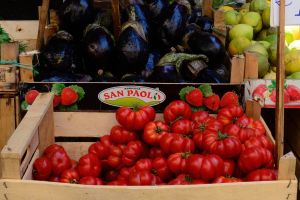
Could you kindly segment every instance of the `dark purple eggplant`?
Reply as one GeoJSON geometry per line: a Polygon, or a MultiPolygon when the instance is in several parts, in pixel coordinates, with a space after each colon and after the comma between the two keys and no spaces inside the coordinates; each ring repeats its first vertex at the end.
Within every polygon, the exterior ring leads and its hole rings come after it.
{"type": "Polygon", "coordinates": [[[185,82],[180,75],[177,70],[175,65],[169,64],[162,66],[155,66],[153,73],[150,76],[148,80],[152,82],[169,83],[174,83],[185,82]]]}
{"type": "Polygon", "coordinates": [[[93,22],[94,17],[93,0],[65,0],[63,4],[61,6],[59,10],[60,28],[61,30],[65,30],[69,32],[76,38],[81,38],[83,31],[87,25],[93,22]]]}
{"type": "Polygon", "coordinates": [[[228,83],[230,80],[230,72],[226,66],[222,64],[223,65],[221,65],[213,70],[218,74],[219,74],[222,79],[222,82],[228,83]]]}
{"type": "Polygon", "coordinates": [[[175,46],[180,43],[181,40],[184,33],[184,32],[188,18],[191,12],[191,8],[190,3],[186,0],[177,0],[179,1],[174,1],[173,4],[169,7],[166,15],[166,19],[163,22],[159,30],[159,36],[166,47],[166,49],[168,49],[173,46],[175,46]]]}
{"type": "Polygon", "coordinates": [[[54,35],[50,38],[48,42],[42,50],[39,56],[39,61],[40,65],[38,66],[38,70],[41,76],[50,72],[54,71],[64,73],[80,73],[82,69],[81,56],[79,55],[79,51],[77,46],[74,42],[72,35],[64,31],[59,31],[54,35]]]}
{"type": "Polygon", "coordinates": [[[126,74],[122,76],[121,81],[122,82],[145,82],[144,76],[143,78],[141,75],[135,74],[126,74]]]}
{"type": "Polygon", "coordinates": [[[101,69],[105,69],[109,68],[112,63],[112,61],[114,54],[115,41],[111,33],[105,28],[101,26],[94,24],[92,24],[87,27],[85,31],[83,43],[85,58],[85,63],[86,69],[92,76],[96,75],[98,70],[101,69]]]}
{"type": "Polygon", "coordinates": [[[195,32],[190,32],[186,34],[183,38],[184,47],[189,51],[194,54],[203,54],[207,56],[209,60],[208,65],[210,67],[216,67],[225,62],[228,58],[225,47],[222,43],[217,37],[210,33],[201,31],[193,31],[195,32]]]}
{"type": "Polygon", "coordinates": [[[159,24],[164,17],[168,8],[169,3],[165,0],[146,0],[149,12],[149,14],[150,20],[156,24],[159,24]]]}
{"type": "Polygon", "coordinates": [[[197,78],[202,71],[203,70],[208,67],[204,60],[198,60],[198,59],[196,60],[189,61],[187,60],[183,61],[179,69],[180,73],[184,79],[190,82],[194,82],[198,79],[197,78]]]}
{"type": "Polygon", "coordinates": [[[145,68],[141,73],[143,77],[148,78],[153,72],[155,65],[157,64],[161,57],[160,53],[156,51],[152,51],[154,52],[149,53],[148,59],[146,65],[145,63],[145,68]]]}
{"type": "Polygon", "coordinates": [[[106,28],[107,29],[111,32],[113,32],[113,25],[112,14],[112,10],[107,8],[108,9],[104,9],[97,11],[95,19],[93,23],[93,24],[97,24],[101,26],[106,28]]]}
{"type": "Polygon", "coordinates": [[[189,23],[194,23],[198,25],[201,29],[202,31],[211,33],[212,31],[213,23],[214,23],[212,19],[210,17],[204,16],[199,15],[201,16],[196,15],[198,16],[193,17],[195,18],[190,18],[189,23]]]}
{"type": "Polygon", "coordinates": [[[215,71],[212,69],[206,68],[204,69],[203,69],[199,75],[196,80],[199,83],[225,83],[222,77],[215,71]]]}
{"type": "Polygon", "coordinates": [[[143,70],[148,58],[149,51],[148,42],[145,36],[142,26],[138,22],[134,21],[130,21],[123,25],[119,39],[117,45],[118,64],[118,68],[113,71],[118,71],[124,73],[122,74],[129,73],[139,73],[143,70]]]}

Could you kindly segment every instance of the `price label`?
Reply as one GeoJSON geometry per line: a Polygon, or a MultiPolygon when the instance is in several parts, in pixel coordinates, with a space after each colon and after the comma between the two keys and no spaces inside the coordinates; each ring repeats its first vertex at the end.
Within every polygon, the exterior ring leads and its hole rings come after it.
{"type": "MultiPolygon", "coordinates": [[[[285,3],[285,25],[300,25],[300,0],[286,0],[285,3]]],[[[270,21],[270,25],[273,27],[278,27],[279,25],[279,8],[281,1],[279,0],[272,0],[271,2],[270,21]]]]}

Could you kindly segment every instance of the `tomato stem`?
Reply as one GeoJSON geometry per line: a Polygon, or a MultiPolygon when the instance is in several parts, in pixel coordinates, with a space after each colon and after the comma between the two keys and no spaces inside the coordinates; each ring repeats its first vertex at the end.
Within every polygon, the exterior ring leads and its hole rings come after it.
{"type": "Polygon", "coordinates": [[[227,138],[228,138],[228,134],[227,133],[223,133],[220,131],[218,131],[218,140],[223,140],[227,138]]]}

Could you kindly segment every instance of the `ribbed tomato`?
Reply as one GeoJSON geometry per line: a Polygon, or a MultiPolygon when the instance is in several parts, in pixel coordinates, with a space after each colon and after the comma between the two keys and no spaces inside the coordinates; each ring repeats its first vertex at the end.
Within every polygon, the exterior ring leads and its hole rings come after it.
{"type": "Polygon", "coordinates": [[[126,130],[126,129],[121,126],[117,125],[116,125],[114,126],[113,126],[110,132],[110,141],[117,144],[125,144],[129,143],[129,142],[137,139],[136,133],[131,131],[126,130]]]}
{"type": "Polygon", "coordinates": [[[237,178],[233,177],[229,177],[221,176],[217,178],[212,182],[215,183],[231,183],[238,182],[242,182],[242,179],[237,178]]]}
{"type": "Polygon", "coordinates": [[[183,152],[194,152],[195,148],[195,146],[193,140],[185,136],[180,134],[176,134],[168,133],[169,134],[165,134],[160,140],[160,146],[163,151],[167,155],[174,153],[183,152]]]}
{"type": "Polygon", "coordinates": [[[143,133],[143,140],[148,144],[154,146],[158,146],[159,144],[160,139],[164,134],[169,132],[169,128],[170,129],[168,125],[161,121],[152,121],[154,122],[149,122],[145,125],[143,133]]]}
{"type": "Polygon", "coordinates": [[[190,153],[177,153],[170,155],[167,160],[168,167],[170,170],[172,172],[177,175],[182,173],[186,173],[187,171],[186,165],[188,157],[190,156],[190,153]]]}
{"type": "Polygon", "coordinates": [[[233,105],[232,106],[226,107],[221,109],[218,113],[217,117],[218,121],[220,121],[223,125],[227,125],[231,123],[235,123],[238,119],[239,118],[243,116],[244,112],[242,107],[241,106],[233,105]]]}
{"type": "Polygon", "coordinates": [[[177,100],[173,101],[169,104],[167,106],[164,110],[163,115],[164,115],[164,119],[166,123],[172,123],[177,120],[180,119],[190,119],[192,112],[192,111],[189,105],[185,102],[181,100],[177,100]]]}
{"type": "Polygon", "coordinates": [[[269,181],[276,180],[277,178],[277,172],[275,170],[269,169],[259,169],[254,171],[253,171],[248,174],[246,178],[246,181],[269,181]]]}

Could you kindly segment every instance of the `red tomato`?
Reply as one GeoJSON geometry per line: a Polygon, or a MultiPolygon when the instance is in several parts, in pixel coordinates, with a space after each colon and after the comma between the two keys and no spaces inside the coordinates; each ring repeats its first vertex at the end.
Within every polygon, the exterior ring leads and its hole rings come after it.
{"type": "Polygon", "coordinates": [[[108,182],[107,185],[113,185],[126,186],[127,184],[128,183],[124,180],[113,180],[115,181],[108,182]]]}
{"type": "Polygon", "coordinates": [[[230,183],[239,182],[243,182],[241,179],[233,177],[227,177],[221,176],[217,178],[212,182],[215,183],[230,183]]]}
{"type": "Polygon", "coordinates": [[[150,106],[146,105],[136,109],[132,109],[127,107],[122,107],[116,110],[116,118],[119,123],[128,130],[131,131],[137,131],[142,130],[147,123],[154,120],[155,118],[155,109],[150,106]]]}
{"type": "Polygon", "coordinates": [[[222,158],[227,159],[234,158],[239,156],[242,150],[242,146],[240,141],[237,137],[228,135],[226,133],[224,134],[219,131],[218,132],[208,131],[207,132],[203,134],[203,146],[204,150],[213,154],[219,155],[222,158]]]}
{"type": "Polygon", "coordinates": [[[187,171],[191,176],[192,178],[199,179],[206,181],[209,181],[214,179],[220,176],[224,175],[224,161],[217,155],[205,155],[195,154],[188,157],[187,162],[187,171]]]}
{"type": "Polygon", "coordinates": [[[201,132],[194,134],[193,137],[193,141],[195,145],[199,150],[203,150],[203,133],[199,133],[201,132]]]}
{"type": "Polygon", "coordinates": [[[186,173],[187,171],[187,160],[190,155],[190,153],[177,153],[170,155],[167,160],[168,167],[170,171],[177,175],[182,173],[186,173]]]}
{"type": "Polygon", "coordinates": [[[110,147],[110,151],[109,155],[107,159],[107,164],[111,167],[115,169],[122,165],[122,159],[123,151],[120,145],[116,146],[112,146],[110,147]]]}
{"type": "Polygon", "coordinates": [[[277,172],[275,170],[269,169],[260,169],[253,171],[248,174],[246,178],[246,181],[268,181],[277,180],[277,172]]]}
{"type": "Polygon", "coordinates": [[[208,118],[210,118],[209,113],[206,111],[197,111],[193,113],[192,113],[191,117],[191,121],[196,122],[202,122],[206,120],[208,118]]]}
{"type": "Polygon", "coordinates": [[[195,149],[195,145],[192,139],[191,139],[180,134],[174,134],[168,133],[163,136],[160,141],[160,146],[164,153],[168,155],[173,153],[184,152],[189,152],[193,153],[195,149]]]}
{"type": "Polygon", "coordinates": [[[225,176],[229,176],[229,177],[233,175],[234,171],[235,171],[236,165],[234,160],[224,160],[224,174],[225,176]]]}
{"type": "Polygon", "coordinates": [[[149,152],[149,158],[154,159],[152,158],[161,157],[165,157],[165,153],[160,149],[162,148],[157,148],[153,147],[155,148],[151,148],[149,152]]]}
{"type": "Polygon", "coordinates": [[[126,166],[131,166],[135,164],[137,160],[141,158],[143,156],[145,147],[144,146],[140,141],[136,140],[128,143],[123,152],[122,159],[122,163],[126,166]]]}
{"type": "Polygon", "coordinates": [[[119,172],[118,180],[123,180],[127,182],[129,176],[131,171],[136,169],[132,168],[134,167],[130,168],[122,168],[119,172]]]}
{"type": "Polygon", "coordinates": [[[57,149],[56,151],[52,152],[52,156],[51,154],[50,159],[52,166],[52,174],[56,176],[58,176],[65,170],[71,168],[71,161],[69,157],[65,151],[61,149],[57,149]]]}
{"type": "Polygon", "coordinates": [[[51,162],[49,158],[45,156],[43,156],[38,158],[34,161],[33,168],[33,172],[32,170],[33,178],[36,180],[46,180],[50,177],[52,170],[52,166],[51,162]]]}
{"type": "Polygon", "coordinates": [[[263,124],[260,120],[255,120],[252,118],[250,118],[248,128],[250,128],[254,129],[255,133],[255,135],[259,136],[261,135],[265,135],[266,130],[265,129],[264,125],[263,124]]]}
{"type": "Polygon", "coordinates": [[[109,147],[113,145],[113,144],[111,140],[110,141],[110,136],[109,135],[105,135],[100,138],[100,142],[105,146],[109,148],[111,148],[109,147]]]}
{"type": "Polygon", "coordinates": [[[106,172],[105,173],[103,177],[103,180],[107,182],[111,182],[112,181],[117,180],[117,179],[119,175],[118,171],[114,170],[110,170],[106,172]]]}
{"type": "Polygon", "coordinates": [[[151,171],[152,167],[152,163],[151,159],[141,159],[137,161],[135,165],[135,169],[139,171],[151,171]]]}
{"type": "Polygon", "coordinates": [[[128,185],[155,185],[156,183],[156,179],[154,175],[151,172],[147,171],[139,171],[135,170],[131,172],[128,178],[128,185]]]}
{"type": "Polygon", "coordinates": [[[174,100],[176,101],[173,101],[169,104],[167,106],[164,110],[163,115],[164,115],[164,119],[166,123],[172,123],[178,119],[180,118],[183,119],[190,119],[192,113],[191,109],[188,104],[183,101],[179,100],[174,100]]]}
{"type": "Polygon", "coordinates": [[[218,113],[217,117],[218,121],[220,121],[223,125],[227,125],[231,123],[235,123],[235,122],[238,118],[243,116],[244,112],[242,106],[232,105],[221,109],[218,113]]]}
{"type": "Polygon", "coordinates": [[[191,134],[192,130],[192,122],[189,120],[185,119],[181,119],[176,121],[171,125],[171,132],[174,133],[180,134],[187,135],[191,134]]]}
{"type": "Polygon", "coordinates": [[[162,181],[167,181],[171,178],[172,174],[169,168],[168,169],[168,164],[166,159],[162,157],[158,157],[152,160],[152,167],[151,172],[155,175],[159,177],[162,181]]]}
{"type": "Polygon", "coordinates": [[[159,141],[160,139],[164,134],[169,132],[169,126],[163,122],[161,121],[156,121],[152,122],[149,122],[145,125],[143,135],[143,140],[148,144],[153,146],[157,146],[159,145],[159,141]]]}
{"type": "Polygon", "coordinates": [[[79,182],[79,184],[92,185],[104,185],[103,181],[99,178],[98,177],[90,176],[84,176],[86,177],[82,177],[79,182]]]}
{"type": "Polygon", "coordinates": [[[172,180],[167,184],[172,185],[180,185],[197,184],[206,184],[206,182],[202,180],[198,179],[193,180],[191,176],[187,174],[182,174],[178,175],[175,179],[172,180]]]}
{"type": "Polygon", "coordinates": [[[260,135],[262,136],[252,137],[246,141],[245,142],[243,145],[243,149],[255,147],[263,147],[271,151],[272,153],[274,150],[274,145],[272,141],[266,136],[264,135],[260,135]]]}
{"type": "Polygon", "coordinates": [[[98,177],[101,171],[101,165],[100,161],[97,156],[96,156],[93,154],[87,154],[83,156],[79,159],[78,167],[78,171],[80,175],[80,177],[91,176],[98,177]]]}
{"type": "Polygon", "coordinates": [[[246,149],[242,152],[238,161],[238,166],[241,170],[242,172],[247,173],[260,168],[273,168],[274,166],[274,162],[272,154],[268,149],[261,147],[254,147],[252,148],[246,149]]]}
{"type": "Polygon", "coordinates": [[[44,151],[44,155],[49,158],[50,158],[53,153],[58,150],[62,150],[66,151],[65,150],[61,145],[56,144],[52,144],[48,146],[47,146],[45,150],[44,151]]]}
{"type": "Polygon", "coordinates": [[[116,125],[111,129],[110,134],[110,141],[117,144],[125,144],[129,143],[129,142],[137,139],[136,134],[134,132],[130,131],[128,131],[124,128],[118,125],[116,125]]]}
{"type": "Polygon", "coordinates": [[[79,181],[80,177],[78,171],[75,169],[68,169],[64,171],[63,172],[60,177],[60,182],[67,183],[77,184],[79,181]]]}
{"type": "Polygon", "coordinates": [[[245,127],[240,127],[236,124],[230,124],[224,127],[223,132],[227,133],[232,136],[235,136],[239,138],[242,144],[247,140],[252,137],[256,136],[255,133],[255,131],[253,129],[245,127]]]}
{"type": "Polygon", "coordinates": [[[203,120],[198,120],[193,122],[193,134],[202,133],[206,132],[207,131],[218,131],[222,130],[223,126],[221,122],[212,117],[208,117],[203,120]]]}
{"type": "Polygon", "coordinates": [[[100,160],[105,159],[108,157],[109,153],[109,148],[101,143],[100,141],[95,142],[97,143],[93,143],[93,144],[89,146],[88,152],[97,156],[100,160]]]}

